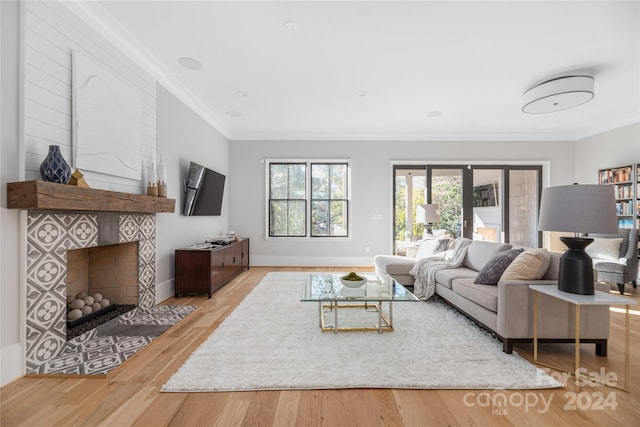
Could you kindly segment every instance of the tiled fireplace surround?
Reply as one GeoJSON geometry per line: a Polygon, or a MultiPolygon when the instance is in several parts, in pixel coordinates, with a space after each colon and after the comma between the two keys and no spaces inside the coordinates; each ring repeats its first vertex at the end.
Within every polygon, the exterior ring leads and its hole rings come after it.
{"type": "Polygon", "coordinates": [[[121,243],[138,242],[138,306],[143,309],[155,306],[156,266],[156,221],[155,214],[141,214],[102,212],[61,212],[29,211],[27,218],[27,286],[26,319],[26,372],[37,372],[37,368],[60,353],[64,347],[66,340],[66,300],[67,250],[78,249],[121,243]]]}

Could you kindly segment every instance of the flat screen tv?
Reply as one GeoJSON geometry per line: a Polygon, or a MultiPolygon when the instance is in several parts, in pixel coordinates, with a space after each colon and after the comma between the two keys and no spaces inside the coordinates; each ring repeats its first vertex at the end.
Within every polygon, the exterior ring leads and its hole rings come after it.
{"type": "Polygon", "coordinates": [[[225,175],[221,174],[196,163],[191,161],[187,178],[185,182],[185,195],[183,211],[183,215],[188,216],[217,216],[221,215],[223,197],[225,181],[225,175]]]}

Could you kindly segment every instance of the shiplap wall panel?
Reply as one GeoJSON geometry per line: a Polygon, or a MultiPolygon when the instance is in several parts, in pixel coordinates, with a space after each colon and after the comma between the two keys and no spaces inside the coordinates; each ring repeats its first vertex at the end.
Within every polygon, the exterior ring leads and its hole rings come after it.
{"type": "MultiPolygon", "coordinates": [[[[141,151],[144,164],[150,165],[156,157],[156,81],[120,51],[62,5],[56,2],[25,1],[25,105],[26,179],[40,179],[39,166],[48,152],[48,145],[59,145],[64,158],[73,166],[72,151],[72,52],[80,52],[110,71],[137,90],[141,96],[141,151]]],[[[90,185],[94,188],[136,193],[143,193],[145,188],[142,175],[140,181],[88,171],[82,171],[90,185]]]]}

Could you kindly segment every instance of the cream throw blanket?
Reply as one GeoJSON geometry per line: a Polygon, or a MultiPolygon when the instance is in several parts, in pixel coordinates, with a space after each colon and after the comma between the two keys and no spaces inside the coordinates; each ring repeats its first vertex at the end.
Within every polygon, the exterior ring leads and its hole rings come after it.
{"type": "Polygon", "coordinates": [[[459,267],[462,263],[466,255],[468,246],[473,241],[462,237],[453,240],[448,250],[441,256],[430,257],[418,260],[409,272],[415,278],[413,294],[422,300],[428,300],[435,292],[435,275],[439,270],[459,267]]]}

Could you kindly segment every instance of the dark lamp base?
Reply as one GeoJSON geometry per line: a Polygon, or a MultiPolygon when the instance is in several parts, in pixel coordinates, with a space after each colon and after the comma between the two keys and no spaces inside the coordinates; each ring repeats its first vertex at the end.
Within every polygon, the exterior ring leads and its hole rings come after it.
{"type": "Polygon", "coordinates": [[[560,240],[569,248],[560,258],[558,285],[558,289],[565,292],[584,295],[594,295],[594,282],[592,258],[583,250],[594,240],[587,238],[581,238],[561,237],[560,240]]]}

